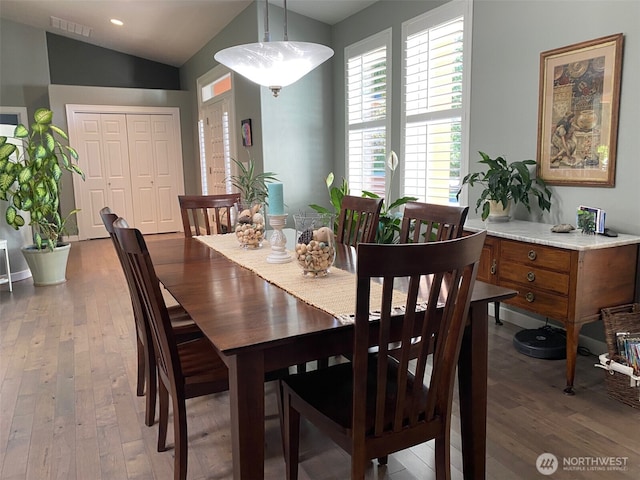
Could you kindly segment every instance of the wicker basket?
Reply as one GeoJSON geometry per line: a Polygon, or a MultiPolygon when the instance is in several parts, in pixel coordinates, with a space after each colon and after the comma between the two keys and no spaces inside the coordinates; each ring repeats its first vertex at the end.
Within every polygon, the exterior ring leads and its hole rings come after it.
{"type": "MultiPolygon", "coordinates": [[[[636,332],[640,331],[640,304],[636,303],[602,309],[602,316],[605,329],[605,335],[608,352],[608,358],[613,361],[620,363],[622,358],[618,354],[616,338],[616,332],[636,332]]],[[[609,370],[605,375],[605,383],[608,395],[616,400],[636,408],[640,409],[640,387],[634,387],[630,386],[630,377],[622,373],[609,370]]]]}

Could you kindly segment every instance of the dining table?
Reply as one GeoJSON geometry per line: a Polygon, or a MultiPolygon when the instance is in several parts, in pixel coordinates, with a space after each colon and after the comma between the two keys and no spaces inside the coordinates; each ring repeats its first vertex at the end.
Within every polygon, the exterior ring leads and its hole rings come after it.
{"type": "MultiPolygon", "coordinates": [[[[264,478],[265,400],[264,386],[265,374],[315,360],[353,352],[353,325],[289,292],[271,281],[268,277],[231,259],[224,248],[213,248],[198,238],[174,238],[151,239],[147,244],[158,279],[175,299],[188,313],[212,344],[228,367],[233,468],[233,479],[255,480],[264,478]]],[[[515,291],[476,280],[458,363],[458,384],[464,479],[485,479],[486,465],[487,373],[488,345],[488,304],[515,296],[515,291]]],[[[357,249],[338,243],[334,271],[355,273],[357,249]]],[[[298,285],[321,289],[333,283],[331,270],[325,277],[308,278],[300,267],[298,285]]],[[[265,261],[270,249],[266,243],[261,249],[246,252],[256,262],[265,261]]],[[[294,262],[284,265],[273,265],[274,269],[293,267],[294,262]]],[[[241,248],[227,242],[227,249],[241,248]]],[[[214,237],[233,237],[232,233],[214,237]]]]}

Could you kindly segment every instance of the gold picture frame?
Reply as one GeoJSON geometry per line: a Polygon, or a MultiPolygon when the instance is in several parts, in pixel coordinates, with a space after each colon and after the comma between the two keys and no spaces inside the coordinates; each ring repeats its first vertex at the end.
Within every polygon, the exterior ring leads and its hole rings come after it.
{"type": "Polygon", "coordinates": [[[623,34],[621,33],[544,52],[540,56],[539,112],[538,123],[537,175],[551,185],[594,186],[611,187],[615,185],[616,152],[622,59],[623,34]]]}

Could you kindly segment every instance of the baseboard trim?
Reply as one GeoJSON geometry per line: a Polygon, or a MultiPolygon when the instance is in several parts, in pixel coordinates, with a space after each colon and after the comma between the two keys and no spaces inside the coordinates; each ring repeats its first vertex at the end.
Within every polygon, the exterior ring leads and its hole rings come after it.
{"type": "MultiPolygon", "coordinates": [[[[526,329],[535,329],[546,325],[546,321],[538,319],[517,311],[506,308],[501,305],[500,312],[500,320],[517,326],[526,329]]],[[[607,351],[607,347],[605,342],[582,335],[579,335],[579,346],[587,348],[592,353],[596,356],[607,351]]],[[[495,316],[494,304],[489,304],[489,314],[495,316]]],[[[553,326],[562,327],[560,323],[553,322],[553,326]]]]}

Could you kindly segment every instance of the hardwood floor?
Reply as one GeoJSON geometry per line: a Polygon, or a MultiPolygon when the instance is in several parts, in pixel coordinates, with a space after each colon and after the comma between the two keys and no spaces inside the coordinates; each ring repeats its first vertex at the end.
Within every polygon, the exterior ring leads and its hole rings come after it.
{"type": "MultiPolygon", "coordinates": [[[[161,453],[156,452],[157,427],[144,426],[144,400],[135,396],[135,332],[127,289],[109,239],[73,243],[66,283],[58,286],[34,288],[30,279],[15,283],[12,295],[6,285],[0,287],[0,476],[1,480],[28,479],[172,479],[173,450],[161,453]]],[[[596,356],[578,356],[575,397],[564,396],[564,362],[534,359],[515,352],[511,342],[517,327],[490,325],[489,365],[488,478],[497,480],[545,478],[534,467],[537,457],[547,451],[560,459],[560,468],[549,479],[640,479],[640,411],[607,398],[601,370],[594,368],[596,356]],[[563,470],[563,459],[576,463],[594,462],[596,457],[626,457],[626,470],[605,471],[587,467],[575,471],[563,470]]],[[[189,479],[232,479],[228,397],[226,393],[187,401],[189,428],[189,479]]],[[[347,479],[349,474],[349,457],[305,423],[302,433],[300,479],[347,479]]],[[[431,442],[390,456],[387,467],[372,463],[367,479],[433,479],[433,446],[431,442]]],[[[284,478],[274,384],[266,384],[266,478],[284,478]]],[[[458,417],[453,418],[453,479],[462,478],[458,417]]]]}

